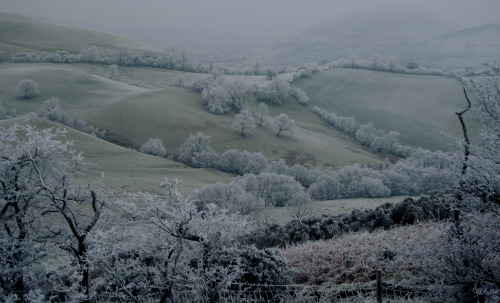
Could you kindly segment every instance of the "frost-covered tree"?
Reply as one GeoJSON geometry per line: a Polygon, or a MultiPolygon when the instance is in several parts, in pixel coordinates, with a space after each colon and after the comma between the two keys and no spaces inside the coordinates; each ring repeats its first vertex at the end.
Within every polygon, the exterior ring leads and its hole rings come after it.
{"type": "Polygon", "coordinates": [[[258,89],[255,93],[257,99],[274,104],[279,105],[283,103],[286,98],[289,94],[291,88],[290,83],[278,77],[274,78],[266,87],[258,89]]]}
{"type": "Polygon", "coordinates": [[[163,143],[162,139],[158,138],[149,138],[147,142],[142,145],[141,144],[140,150],[141,152],[152,155],[156,156],[163,157],[166,155],[166,150],[163,144],[163,143]]]}
{"type": "Polygon", "coordinates": [[[293,205],[297,200],[301,200],[305,201],[309,199],[303,188],[293,177],[285,175],[281,175],[273,173],[269,173],[265,172],[258,175],[248,174],[238,178],[235,183],[240,184],[245,191],[251,193],[255,196],[264,199],[266,205],[280,206],[293,205]]]}
{"type": "Polygon", "coordinates": [[[181,144],[180,151],[179,160],[195,167],[211,167],[216,157],[214,150],[210,146],[210,137],[200,132],[194,135],[190,135],[182,145],[181,144]]]}
{"type": "Polygon", "coordinates": [[[270,69],[267,69],[266,74],[266,80],[272,80],[277,76],[277,72],[272,68],[268,68],[270,69]]]}
{"type": "Polygon", "coordinates": [[[16,84],[14,91],[17,96],[25,99],[33,97],[39,94],[40,94],[39,87],[37,83],[33,80],[29,79],[25,79],[20,81],[16,84]]]}
{"type": "Polygon", "coordinates": [[[109,232],[103,231],[104,238],[99,242],[107,246],[98,245],[108,252],[95,254],[100,262],[105,273],[107,290],[110,297],[125,299],[131,301],[138,301],[144,298],[153,298],[159,302],[177,302],[181,301],[198,302],[216,302],[219,295],[242,274],[237,257],[229,259],[227,264],[220,264],[220,256],[241,236],[247,232],[247,222],[238,215],[227,211],[213,204],[207,204],[201,210],[197,207],[193,198],[183,196],[177,191],[176,184],[166,180],[163,184],[167,192],[166,197],[158,197],[147,194],[139,194],[133,200],[146,206],[140,210],[133,205],[123,208],[133,221],[127,226],[132,226],[131,230],[125,232],[114,229],[120,237],[109,237],[109,232]]]}
{"type": "Polygon", "coordinates": [[[233,149],[229,149],[222,153],[217,155],[217,159],[214,166],[209,166],[215,168],[216,168],[222,171],[242,175],[250,173],[257,174],[263,172],[266,168],[268,164],[267,158],[260,152],[251,153],[247,151],[240,151],[233,149]]]}
{"type": "Polygon", "coordinates": [[[264,199],[256,197],[250,193],[248,193],[237,183],[232,182],[227,184],[218,183],[214,185],[206,186],[195,191],[193,197],[198,207],[203,208],[210,204],[215,204],[222,208],[245,215],[259,210],[265,206],[264,199]]]}
{"type": "Polygon", "coordinates": [[[295,87],[291,87],[290,91],[290,95],[291,95],[296,98],[299,103],[303,105],[307,105],[308,104],[310,100],[309,98],[304,91],[299,88],[295,87]]]}
{"type": "Polygon", "coordinates": [[[45,289],[50,283],[45,277],[49,276],[57,280],[56,276],[62,273],[50,272],[51,262],[49,258],[58,258],[63,250],[70,259],[62,258],[58,261],[59,265],[66,264],[70,270],[66,275],[74,276],[65,283],[56,285],[57,289],[68,291],[72,289],[70,296],[83,300],[89,298],[90,286],[90,269],[87,257],[88,243],[86,238],[98,222],[104,201],[98,191],[93,186],[81,187],[71,178],[82,162],[82,156],[70,148],[70,144],[58,141],[65,133],[61,130],[37,130],[30,126],[17,124],[9,128],[0,130],[1,143],[0,148],[0,220],[2,224],[0,240],[2,243],[0,251],[1,275],[0,281],[3,291],[0,296],[16,296],[24,299],[29,291],[33,291],[40,287],[45,289]]]}
{"type": "Polygon", "coordinates": [[[239,132],[240,132],[241,136],[245,136],[245,132],[254,129],[256,126],[255,119],[252,113],[248,110],[242,110],[240,113],[235,116],[235,121],[232,125],[232,128],[239,132]]]}
{"type": "Polygon", "coordinates": [[[283,132],[287,132],[291,134],[293,134],[296,124],[294,120],[288,117],[288,115],[282,113],[277,116],[273,118],[272,123],[273,128],[277,133],[278,138],[283,132]]]}
{"type": "Polygon", "coordinates": [[[113,64],[109,66],[110,74],[110,79],[113,79],[118,72],[118,66],[115,64],[113,64]]]}
{"type": "Polygon", "coordinates": [[[252,94],[252,90],[250,86],[246,84],[244,80],[232,80],[224,83],[230,102],[232,108],[237,112],[239,112],[243,110],[247,101],[249,96],[252,94]]]}
{"type": "Polygon", "coordinates": [[[259,122],[259,126],[262,126],[262,124],[264,120],[265,117],[269,112],[268,106],[264,103],[260,103],[257,110],[257,118],[259,122]]]}
{"type": "Polygon", "coordinates": [[[222,84],[217,84],[219,85],[214,85],[206,88],[201,92],[202,100],[205,105],[210,112],[214,114],[226,114],[229,110],[229,97],[226,90],[222,84]]]}
{"type": "Polygon", "coordinates": [[[14,108],[9,110],[4,107],[0,101],[0,120],[12,118],[17,117],[17,113],[14,108]]]}

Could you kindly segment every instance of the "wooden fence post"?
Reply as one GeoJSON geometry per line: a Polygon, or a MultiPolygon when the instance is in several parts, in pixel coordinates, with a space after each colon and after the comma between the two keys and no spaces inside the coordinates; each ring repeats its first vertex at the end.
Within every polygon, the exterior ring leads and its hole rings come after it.
{"type": "Polygon", "coordinates": [[[377,270],[376,273],[376,297],[377,303],[382,303],[382,274],[381,270],[377,270]]]}

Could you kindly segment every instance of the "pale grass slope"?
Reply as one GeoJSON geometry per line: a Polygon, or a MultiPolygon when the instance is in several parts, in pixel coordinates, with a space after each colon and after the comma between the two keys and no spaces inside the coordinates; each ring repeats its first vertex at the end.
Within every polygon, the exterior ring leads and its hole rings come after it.
{"type": "MultiPolygon", "coordinates": [[[[413,75],[353,69],[334,69],[315,74],[310,77],[297,81],[296,85],[304,90],[311,99],[311,104],[322,107],[341,116],[347,117],[354,116],[358,122],[366,124],[371,122],[377,127],[388,132],[392,130],[397,131],[401,134],[400,140],[402,144],[434,150],[450,150],[454,148],[452,144],[461,138],[461,128],[455,112],[465,109],[466,103],[461,83],[453,79],[436,76],[413,75]]],[[[472,135],[477,128],[477,123],[473,117],[473,112],[468,112],[465,118],[472,135]]]]}
{"type": "MultiPolygon", "coordinates": [[[[308,166],[320,168],[330,166],[337,168],[356,163],[378,163],[380,156],[372,154],[359,144],[335,130],[293,99],[288,99],[282,106],[270,106],[270,113],[264,127],[260,127],[250,132],[244,138],[230,128],[234,118],[234,113],[226,116],[213,115],[206,110],[202,104],[200,95],[187,89],[167,87],[166,83],[180,76],[191,79],[205,75],[138,67],[120,68],[116,79],[109,79],[109,73],[104,66],[83,64],[67,65],[41,63],[26,64],[0,63],[0,93],[3,97],[1,101],[6,108],[15,107],[20,115],[37,111],[45,100],[55,97],[60,98],[63,109],[74,118],[80,118],[92,125],[107,130],[111,141],[120,145],[137,149],[150,138],[161,138],[169,154],[178,154],[180,146],[189,135],[202,132],[212,136],[212,145],[218,152],[232,148],[254,152],[261,151],[270,159],[286,158],[292,163],[301,163],[308,166]],[[298,128],[293,135],[286,135],[278,138],[269,126],[271,117],[281,113],[285,113],[297,121],[298,128]],[[15,97],[11,90],[18,81],[25,78],[34,79],[40,86],[41,94],[35,98],[24,100],[15,97]]],[[[242,77],[250,82],[259,83],[263,82],[262,77],[242,77]]],[[[250,99],[247,106],[252,110],[256,110],[258,102],[250,99]]]]}
{"type": "MultiPolygon", "coordinates": [[[[216,171],[203,169],[194,169],[173,161],[163,158],[152,156],[118,146],[72,129],[66,128],[68,132],[62,140],[73,142],[73,149],[83,152],[83,156],[90,164],[84,174],[78,178],[85,182],[99,181],[103,175],[102,181],[105,185],[114,189],[118,192],[127,192],[146,191],[156,193],[164,192],[159,186],[166,176],[169,180],[180,179],[179,189],[186,194],[197,188],[218,182],[229,182],[233,176],[216,171]]],[[[20,118],[5,120],[0,120],[0,127],[7,128],[15,123],[28,123],[37,128],[62,128],[62,125],[48,121],[34,118],[28,119],[20,118]]]]}
{"type": "Polygon", "coordinates": [[[46,51],[50,52],[58,50],[65,50],[73,53],[77,53],[84,47],[92,46],[92,45],[109,50],[119,47],[126,47],[132,49],[139,50],[149,49],[154,51],[154,48],[145,44],[123,37],[107,33],[79,28],[64,26],[58,24],[47,20],[14,14],[0,12],[0,50],[4,51],[8,55],[22,51],[46,51]]]}

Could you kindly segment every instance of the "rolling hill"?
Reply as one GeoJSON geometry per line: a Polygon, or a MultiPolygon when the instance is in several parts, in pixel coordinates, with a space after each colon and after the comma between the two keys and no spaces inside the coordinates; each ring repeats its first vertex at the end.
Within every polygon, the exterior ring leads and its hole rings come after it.
{"type": "MultiPolygon", "coordinates": [[[[461,128],[455,113],[465,108],[466,104],[461,85],[458,81],[447,78],[434,76],[408,75],[393,73],[351,69],[335,69],[315,74],[308,78],[297,81],[296,85],[304,90],[310,97],[313,105],[317,105],[337,114],[346,117],[354,116],[359,123],[373,123],[377,127],[388,132],[392,130],[398,131],[401,135],[400,142],[414,147],[421,147],[433,150],[449,150],[453,148],[452,144],[461,138],[461,128]]],[[[475,129],[475,121],[470,113],[465,118],[470,128],[475,129]]]]}
{"type": "MultiPolygon", "coordinates": [[[[260,151],[271,160],[285,158],[289,164],[298,163],[315,168],[332,167],[337,168],[356,163],[366,164],[377,163],[385,156],[371,152],[352,138],[336,130],[313,113],[308,106],[301,105],[292,97],[279,106],[271,106],[267,122],[243,137],[231,128],[235,114],[223,116],[210,114],[203,106],[200,95],[188,89],[168,87],[177,77],[184,77],[189,81],[204,75],[170,70],[141,67],[120,67],[117,75],[111,79],[108,66],[88,64],[26,63],[0,62],[0,100],[5,107],[14,108],[25,117],[40,108],[45,100],[55,97],[60,98],[63,109],[74,118],[79,118],[108,132],[108,140],[120,146],[137,149],[150,138],[162,138],[169,155],[174,156],[179,153],[179,147],[189,135],[202,132],[211,136],[212,147],[221,152],[231,148],[253,152],[260,151]],[[297,129],[294,134],[278,138],[269,127],[269,118],[284,112],[297,122],[297,129]],[[41,95],[27,100],[17,98],[12,91],[18,81],[27,78],[35,80],[40,86],[41,95]]],[[[456,138],[454,116],[448,117],[441,114],[456,111],[455,105],[463,101],[458,83],[446,78],[343,69],[336,69],[315,74],[294,84],[304,89],[311,98],[312,104],[324,107],[341,115],[354,116],[362,123],[374,122],[379,129],[400,131],[403,143],[434,149],[447,149],[448,144],[440,133],[456,138]]],[[[79,31],[51,24],[45,35],[55,38],[59,31],[66,31],[82,44],[95,45],[102,36],[89,34],[85,30],[79,31]]],[[[5,41],[16,41],[28,45],[31,50],[39,49],[43,39],[30,41],[30,35],[18,35],[18,30],[4,32],[5,41]]],[[[25,21],[27,27],[40,25],[39,20],[8,18],[3,13],[0,17],[3,28],[14,27],[25,21]]],[[[229,79],[238,77],[250,84],[266,85],[264,76],[224,76],[229,79]]],[[[108,47],[119,46],[120,37],[110,37],[108,47]]],[[[258,101],[251,99],[246,106],[253,111],[258,107],[258,101]]],[[[98,148],[88,151],[91,159],[98,148]]],[[[69,46],[75,45],[69,37],[69,46]]],[[[220,181],[216,177],[212,182],[220,181]]]]}
{"type": "Polygon", "coordinates": [[[293,36],[286,37],[260,50],[253,60],[259,59],[263,63],[271,65],[290,65],[295,66],[306,63],[316,62],[321,59],[337,60],[343,58],[356,57],[369,59],[374,58],[384,60],[391,56],[396,56],[403,62],[409,60],[417,60],[421,54],[415,54],[412,50],[423,42],[436,36],[455,30],[453,26],[426,12],[412,9],[402,5],[385,5],[378,7],[359,11],[343,16],[324,21],[293,36]]]}
{"type": "Polygon", "coordinates": [[[105,49],[115,49],[119,47],[125,47],[135,50],[143,50],[147,49],[154,50],[154,48],[145,44],[123,37],[107,33],[79,28],[73,27],[63,26],[45,19],[40,19],[14,14],[0,12],[0,50],[4,51],[8,56],[14,53],[24,51],[33,52],[64,50],[74,53],[79,52],[83,47],[94,46],[105,49]]]}
{"type": "Polygon", "coordinates": [[[465,29],[445,22],[430,11],[415,9],[403,4],[391,4],[358,11],[347,15],[333,18],[320,23],[292,36],[285,37],[255,51],[241,60],[246,60],[247,66],[259,61],[267,65],[281,66],[280,65],[299,66],[309,63],[315,63],[322,59],[335,60],[351,58],[384,61],[391,56],[397,57],[403,66],[412,61],[429,68],[456,69],[462,70],[468,67],[476,67],[486,58],[493,60],[500,60],[500,33],[498,24],[488,24],[465,29]]]}
{"type": "MultiPolygon", "coordinates": [[[[180,180],[179,188],[182,192],[187,193],[194,189],[217,182],[229,182],[234,176],[213,170],[201,169],[193,169],[182,164],[158,157],[148,155],[110,143],[92,136],[66,127],[68,131],[66,137],[61,139],[72,142],[75,150],[83,152],[84,159],[91,164],[80,178],[83,182],[90,182],[98,180],[103,176],[103,183],[117,191],[117,193],[124,192],[146,191],[157,193],[161,193],[160,183],[167,177],[171,180],[176,178],[180,180]]],[[[64,126],[53,122],[34,118],[17,118],[6,120],[0,120],[0,127],[6,128],[16,123],[28,123],[37,128],[60,128],[64,126]]]]}
{"type": "MultiPolygon", "coordinates": [[[[33,64],[23,64],[3,63],[0,72],[0,93],[3,97],[2,104],[8,108],[14,107],[21,115],[37,111],[45,100],[55,97],[60,98],[63,109],[74,118],[79,118],[99,128],[107,130],[111,141],[120,145],[137,149],[150,138],[162,138],[169,154],[178,154],[180,146],[189,135],[202,132],[212,136],[212,146],[220,152],[232,148],[251,151],[261,151],[270,159],[287,158],[290,163],[301,163],[307,166],[320,168],[330,166],[339,168],[349,164],[360,163],[375,163],[381,160],[379,155],[373,154],[354,140],[333,129],[305,107],[290,98],[281,106],[270,106],[270,116],[286,113],[298,123],[298,129],[294,135],[278,138],[267,124],[243,137],[230,128],[234,120],[234,115],[219,116],[211,114],[203,107],[200,95],[189,90],[169,87],[157,88],[147,88],[130,85],[140,79],[140,83],[168,81],[174,74],[195,77],[200,75],[156,69],[136,67],[129,67],[121,73],[119,82],[100,75],[107,68],[101,67],[101,71],[96,71],[94,66],[85,64],[67,65],[41,63],[33,64]],[[23,78],[29,78],[39,82],[41,95],[27,100],[15,98],[12,90],[16,83],[23,78]]],[[[264,76],[246,76],[246,81],[253,83],[263,82],[264,76]]],[[[256,109],[258,102],[253,100],[248,103],[249,109],[256,109]]]]}

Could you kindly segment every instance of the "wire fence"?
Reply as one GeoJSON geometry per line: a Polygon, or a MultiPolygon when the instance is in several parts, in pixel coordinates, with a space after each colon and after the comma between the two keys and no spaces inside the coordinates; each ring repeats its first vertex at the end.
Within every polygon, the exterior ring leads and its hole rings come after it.
{"type": "MultiPolygon", "coordinates": [[[[232,302],[254,303],[267,302],[280,303],[284,302],[297,303],[350,302],[354,303],[405,302],[424,302],[432,293],[427,289],[418,289],[411,285],[407,285],[382,283],[380,278],[373,282],[355,285],[344,286],[340,285],[295,285],[241,284],[235,283],[230,285],[223,290],[218,291],[216,295],[208,290],[200,296],[207,298],[211,298],[206,302],[234,303],[232,302]]],[[[177,292],[177,302],[192,302],[193,292],[177,292]]]]}

